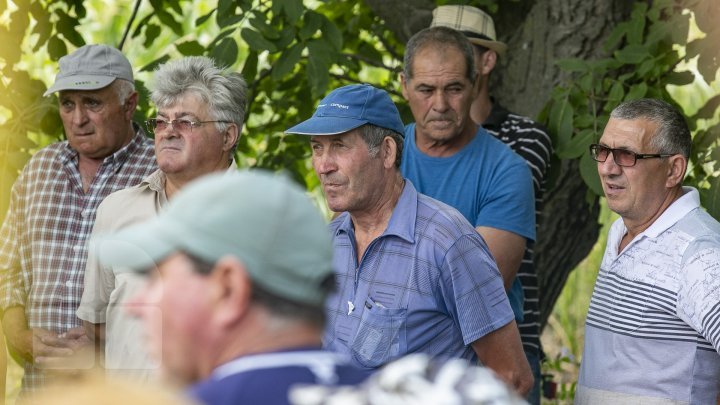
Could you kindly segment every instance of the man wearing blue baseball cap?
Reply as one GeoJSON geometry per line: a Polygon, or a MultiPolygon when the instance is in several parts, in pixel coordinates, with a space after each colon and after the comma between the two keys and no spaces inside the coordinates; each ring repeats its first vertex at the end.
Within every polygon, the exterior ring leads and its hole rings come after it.
{"type": "Polygon", "coordinates": [[[499,271],[482,238],[456,209],[417,192],[414,185],[400,175],[404,128],[397,109],[387,93],[368,85],[349,85],[333,91],[321,101],[312,117],[285,132],[310,136],[313,166],[322,184],[330,210],[341,213],[331,224],[337,291],[325,302],[328,321],[323,340],[325,348],[350,355],[355,363],[367,369],[374,369],[406,354],[420,352],[436,357],[454,357],[480,361],[521,392],[526,390],[532,378],[523,353],[518,332],[499,271]]]}
{"type": "Polygon", "coordinates": [[[128,303],[131,313],[141,318],[149,351],[159,363],[164,376],[181,385],[192,384],[189,393],[203,404],[289,404],[289,389],[296,384],[353,384],[361,382],[368,374],[350,364],[343,356],[320,349],[324,321],[323,302],[333,283],[331,242],[324,219],[302,189],[286,178],[259,171],[243,171],[207,175],[183,187],[157,217],[91,242],[91,248],[103,265],[151,273],[147,285],[128,303]]]}

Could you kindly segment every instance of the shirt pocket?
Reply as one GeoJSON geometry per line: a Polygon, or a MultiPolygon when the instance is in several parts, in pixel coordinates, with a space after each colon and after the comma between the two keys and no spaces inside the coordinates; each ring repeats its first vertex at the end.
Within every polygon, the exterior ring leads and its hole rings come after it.
{"type": "Polygon", "coordinates": [[[376,302],[369,297],[366,302],[356,334],[351,346],[352,357],[361,365],[370,368],[377,368],[405,354],[407,350],[406,339],[406,326],[407,309],[403,308],[395,309],[389,309],[376,302]]]}

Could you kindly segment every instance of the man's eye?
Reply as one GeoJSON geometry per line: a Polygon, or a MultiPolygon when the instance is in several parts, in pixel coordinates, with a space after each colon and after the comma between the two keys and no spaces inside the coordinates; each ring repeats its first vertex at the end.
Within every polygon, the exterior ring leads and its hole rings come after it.
{"type": "Polygon", "coordinates": [[[175,125],[180,129],[183,130],[187,130],[192,128],[193,126],[193,121],[191,121],[186,119],[182,119],[180,120],[176,120],[174,124],[175,125]]]}

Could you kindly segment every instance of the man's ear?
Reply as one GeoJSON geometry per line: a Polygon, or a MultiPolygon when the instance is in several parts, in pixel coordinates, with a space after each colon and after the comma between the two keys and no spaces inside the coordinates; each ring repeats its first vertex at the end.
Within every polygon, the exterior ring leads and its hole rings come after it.
{"type": "Polygon", "coordinates": [[[223,151],[230,151],[237,142],[239,138],[239,129],[237,124],[233,123],[228,124],[227,128],[224,134],[223,145],[223,151]]]}
{"type": "Polygon", "coordinates": [[[397,154],[398,148],[395,139],[389,136],[385,136],[381,144],[383,155],[383,164],[386,169],[390,169],[393,168],[397,159],[397,154]]]}
{"type": "Polygon", "coordinates": [[[229,327],[237,323],[247,312],[250,306],[252,291],[252,282],[244,264],[240,260],[233,256],[228,255],[217,261],[212,271],[209,275],[211,282],[212,293],[211,298],[213,307],[212,320],[217,324],[223,327],[229,327]]]}
{"type": "Polygon", "coordinates": [[[666,187],[671,188],[675,187],[683,182],[687,168],[687,160],[683,155],[677,154],[672,156],[668,157],[669,166],[668,167],[667,174],[666,187]]]}
{"type": "Polygon", "coordinates": [[[483,54],[481,57],[481,66],[479,66],[480,70],[480,73],[484,76],[488,75],[494,68],[497,62],[497,54],[495,51],[488,49],[483,54]]]}
{"type": "Polygon", "coordinates": [[[405,76],[403,72],[402,71],[399,75],[400,80],[401,84],[401,91],[403,96],[407,101],[408,99],[408,88],[407,90],[408,83],[405,76]]]}
{"type": "Polygon", "coordinates": [[[139,94],[137,92],[133,92],[126,100],[123,106],[124,110],[123,111],[127,120],[132,120],[133,115],[137,107],[139,94]]]}

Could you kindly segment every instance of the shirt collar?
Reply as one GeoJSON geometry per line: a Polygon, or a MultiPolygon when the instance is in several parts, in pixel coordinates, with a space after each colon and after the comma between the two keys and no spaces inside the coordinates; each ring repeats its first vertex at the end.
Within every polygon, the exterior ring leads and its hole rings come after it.
{"type": "Polygon", "coordinates": [[[486,119],[482,124],[483,127],[492,129],[495,128],[500,128],[503,122],[505,122],[509,113],[510,112],[498,103],[491,97],[492,107],[490,113],[486,119]]]}
{"type": "MultiPolygon", "coordinates": [[[[147,138],[143,129],[137,124],[134,122],[132,123],[135,134],[129,143],[110,155],[104,158],[103,165],[108,164],[112,165],[113,172],[120,169],[125,161],[126,161],[146,142],[147,138]]],[[[60,159],[63,164],[76,160],[78,156],[78,152],[71,147],[68,141],[65,141],[60,154],[60,159]]]]}
{"type": "MultiPolygon", "coordinates": [[[[414,238],[417,212],[418,194],[413,184],[408,179],[404,179],[404,185],[403,190],[393,211],[387,227],[380,237],[393,235],[412,243],[416,242],[414,238]]],[[[353,233],[354,229],[350,215],[346,212],[342,221],[336,232],[337,236],[340,232],[353,233]]]]}
{"type": "Polygon", "coordinates": [[[682,187],[683,195],[669,206],[642,234],[655,238],[672,226],[694,209],[700,207],[700,201],[699,192],[694,187],[682,187]]]}

